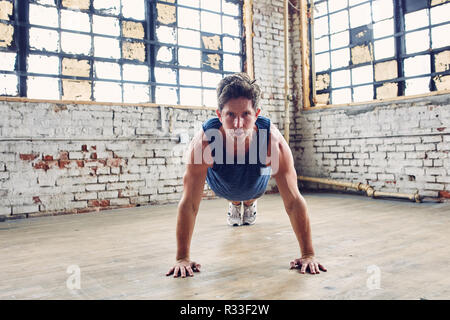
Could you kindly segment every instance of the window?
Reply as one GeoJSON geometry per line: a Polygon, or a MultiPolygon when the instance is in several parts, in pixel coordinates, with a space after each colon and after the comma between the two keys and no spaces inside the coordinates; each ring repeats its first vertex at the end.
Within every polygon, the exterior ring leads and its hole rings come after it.
{"type": "Polygon", "coordinates": [[[311,17],[309,21],[310,38],[311,94],[312,106],[358,102],[412,95],[450,89],[450,14],[450,1],[446,0],[322,0],[309,2],[311,17]]]}
{"type": "Polygon", "coordinates": [[[243,70],[242,17],[242,1],[234,0],[38,0],[22,1],[0,0],[0,95],[21,96],[32,98],[134,103],[151,102],[166,104],[203,105],[216,106],[215,87],[222,76],[243,70]]]}

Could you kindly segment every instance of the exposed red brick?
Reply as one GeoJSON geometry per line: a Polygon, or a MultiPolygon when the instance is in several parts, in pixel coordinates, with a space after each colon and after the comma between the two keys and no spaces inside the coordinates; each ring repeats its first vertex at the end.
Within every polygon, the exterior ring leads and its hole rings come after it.
{"type": "Polygon", "coordinates": [[[33,198],[33,202],[36,203],[41,203],[41,201],[39,197],[38,196],[34,196],[33,198]]]}
{"type": "Polygon", "coordinates": [[[82,151],[83,151],[87,152],[88,150],[87,149],[87,145],[82,145],[82,151]]]}
{"type": "Polygon", "coordinates": [[[450,198],[450,192],[448,191],[439,191],[439,197],[446,198],[450,198]]]}
{"type": "Polygon", "coordinates": [[[96,175],[97,171],[96,173],[97,170],[97,167],[91,167],[91,169],[96,175]]]}
{"type": "Polygon", "coordinates": [[[27,161],[31,161],[35,159],[40,155],[38,154],[20,154],[20,159],[27,161]]]}
{"type": "Polygon", "coordinates": [[[78,167],[84,167],[84,161],[82,160],[76,160],[78,167]]]}
{"type": "Polygon", "coordinates": [[[49,155],[45,155],[44,157],[43,155],[43,160],[46,161],[50,161],[54,160],[53,157],[54,156],[49,155]]]}
{"type": "Polygon", "coordinates": [[[66,105],[55,105],[54,108],[55,113],[60,112],[58,111],[66,110],[68,109],[66,105]]]}
{"type": "Polygon", "coordinates": [[[89,199],[88,204],[91,208],[92,206],[97,207],[108,207],[110,204],[110,200],[90,200],[89,199]]]}
{"type": "Polygon", "coordinates": [[[441,127],[436,129],[441,132],[445,130],[447,128],[445,127],[441,127]]]}
{"type": "Polygon", "coordinates": [[[96,150],[96,146],[91,146],[91,149],[96,150]]]}
{"type": "Polygon", "coordinates": [[[62,160],[69,160],[69,152],[63,151],[60,152],[60,157],[58,157],[62,160]]]}
{"type": "Polygon", "coordinates": [[[32,166],[36,169],[42,169],[46,171],[50,168],[49,167],[48,162],[41,161],[37,163],[32,166]]]}
{"type": "Polygon", "coordinates": [[[59,168],[62,169],[67,168],[67,167],[70,163],[70,161],[68,160],[59,160],[59,168]]]}
{"type": "Polygon", "coordinates": [[[92,159],[97,159],[97,153],[92,153],[90,157],[92,159]]]}
{"type": "Polygon", "coordinates": [[[112,159],[107,159],[107,166],[114,167],[119,167],[121,165],[122,161],[122,159],[120,158],[114,158],[112,159]]]}

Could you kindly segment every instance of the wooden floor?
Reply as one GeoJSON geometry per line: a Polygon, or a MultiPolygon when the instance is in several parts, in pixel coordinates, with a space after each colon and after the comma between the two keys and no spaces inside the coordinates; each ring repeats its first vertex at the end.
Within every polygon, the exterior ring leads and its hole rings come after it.
{"type": "Polygon", "coordinates": [[[322,194],[305,194],[311,216],[314,244],[319,261],[329,269],[319,275],[302,274],[288,268],[290,260],[299,256],[299,249],[279,195],[266,195],[258,203],[259,210],[257,222],[254,226],[230,227],[226,225],[225,200],[202,201],[192,244],[192,257],[202,264],[202,271],[192,278],[176,279],[163,275],[174,262],[176,205],[144,207],[85,214],[6,221],[0,224],[0,299],[272,299],[450,299],[450,204],[412,203],[401,200],[374,200],[363,195],[322,194]],[[73,274],[67,273],[68,267],[74,265],[80,268],[80,289],[68,289],[66,283],[73,274]],[[380,289],[375,287],[379,278],[380,289]]]}

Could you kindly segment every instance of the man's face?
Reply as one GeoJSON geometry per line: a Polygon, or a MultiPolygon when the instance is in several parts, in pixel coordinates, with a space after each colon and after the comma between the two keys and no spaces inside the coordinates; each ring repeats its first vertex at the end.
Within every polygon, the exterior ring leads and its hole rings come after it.
{"type": "Polygon", "coordinates": [[[240,139],[244,138],[252,134],[255,123],[258,116],[260,112],[259,108],[255,111],[252,106],[252,100],[246,98],[242,98],[231,99],[226,103],[222,109],[222,111],[216,110],[216,112],[222,124],[223,128],[229,137],[240,139]]]}

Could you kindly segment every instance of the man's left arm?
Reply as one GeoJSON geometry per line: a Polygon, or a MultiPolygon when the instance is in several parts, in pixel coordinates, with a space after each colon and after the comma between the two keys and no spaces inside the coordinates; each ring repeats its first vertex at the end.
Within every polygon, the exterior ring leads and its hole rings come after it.
{"type": "Polygon", "coordinates": [[[326,271],[326,268],[316,261],[312,241],[310,222],[306,202],[298,189],[297,175],[294,167],[294,163],[292,153],[288,145],[277,129],[271,137],[271,143],[275,144],[272,152],[272,156],[276,156],[278,160],[276,171],[273,176],[275,179],[280,193],[284,203],[285,208],[298,241],[301,251],[301,258],[295,259],[290,264],[291,268],[300,268],[300,272],[304,274],[307,269],[313,274],[320,273],[320,270],[326,271]]]}

